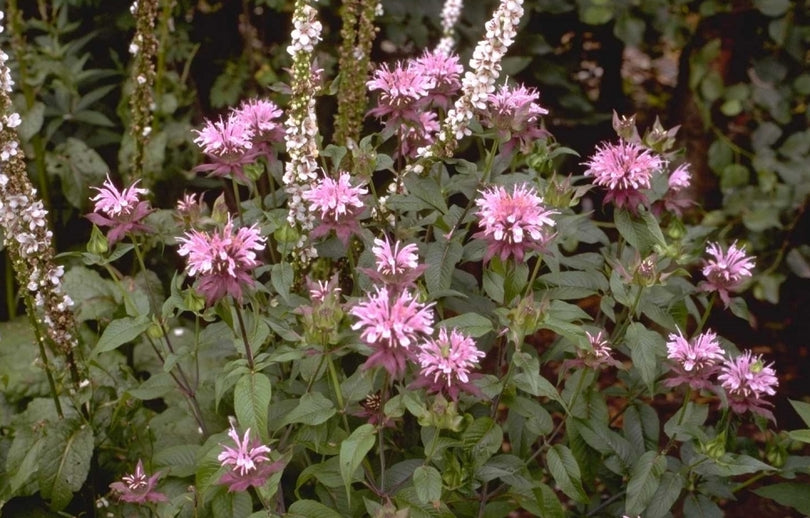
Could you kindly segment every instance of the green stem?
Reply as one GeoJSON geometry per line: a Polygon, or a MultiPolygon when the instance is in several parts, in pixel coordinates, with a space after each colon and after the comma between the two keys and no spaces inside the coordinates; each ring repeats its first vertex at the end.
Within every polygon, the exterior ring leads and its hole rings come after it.
{"type": "Polygon", "coordinates": [[[5,264],[5,291],[6,303],[9,315],[9,320],[13,320],[16,316],[17,312],[16,311],[17,301],[14,286],[14,272],[11,258],[7,253],[5,264]]]}
{"type": "Polygon", "coordinates": [[[735,493],[747,487],[761,479],[769,475],[769,473],[765,472],[759,472],[750,478],[744,481],[731,489],[732,492],[735,493]]]}
{"type": "Polygon", "coordinates": [[[709,301],[706,306],[702,315],[701,319],[695,332],[697,334],[701,333],[710,315],[713,306],[716,301],[717,296],[717,292],[712,292],[709,301]]]}
{"type": "Polygon", "coordinates": [[[533,288],[533,284],[538,274],[542,264],[542,256],[538,255],[536,262],[524,292],[524,298],[527,297],[533,288]]]}
{"type": "Polygon", "coordinates": [[[250,370],[253,371],[255,367],[254,360],[251,348],[249,342],[246,329],[242,315],[241,309],[238,302],[234,299],[234,306],[241,334],[245,349],[245,353],[250,370]]]}

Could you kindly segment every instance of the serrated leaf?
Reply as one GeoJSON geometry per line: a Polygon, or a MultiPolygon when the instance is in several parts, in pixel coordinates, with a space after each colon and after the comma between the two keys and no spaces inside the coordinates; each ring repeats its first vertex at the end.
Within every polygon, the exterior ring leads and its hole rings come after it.
{"type": "Polygon", "coordinates": [[[94,446],[94,437],[91,427],[83,424],[78,420],[69,419],[50,424],[43,440],[43,454],[40,459],[38,474],[40,491],[44,499],[50,500],[50,507],[54,510],[59,511],[65,508],[73,498],[73,493],[79,491],[83,485],[89,472],[94,446]]]}
{"type": "Polygon", "coordinates": [[[173,476],[178,477],[188,477],[195,474],[197,467],[196,458],[201,446],[194,444],[183,444],[170,446],[159,451],[154,455],[153,460],[156,467],[164,469],[173,476]]]}
{"type": "Polygon", "coordinates": [[[59,176],[61,180],[62,191],[65,197],[75,208],[82,209],[90,197],[90,187],[100,185],[105,179],[109,168],[99,154],[82,141],[69,136],[66,141],[56,146],[53,152],[46,153],[46,167],[49,172],[59,176]]]}
{"type": "Polygon", "coordinates": [[[221,491],[216,493],[211,502],[211,509],[213,518],[247,518],[252,512],[253,508],[251,496],[248,492],[231,492],[221,491]]]}
{"type": "Polygon", "coordinates": [[[576,460],[570,450],[565,445],[555,444],[546,452],[546,460],[548,468],[561,491],[574,500],[580,503],[588,503],[588,498],[582,486],[581,477],[581,472],[576,460]]]}
{"type": "Polygon", "coordinates": [[[688,493],[683,504],[683,516],[698,518],[723,518],[723,512],[720,507],[705,495],[697,493],[688,493]]]}
{"type": "Polygon", "coordinates": [[[810,516],[810,492],[806,483],[792,482],[785,482],[758,488],[753,490],[754,493],[760,496],[771,499],[782,505],[791,507],[795,509],[805,516],[810,516]]]}
{"type": "Polygon", "coordinates": [[[272,266],[271,271],[271,282],[274,288],[284,301],[287,302],[290,294],[290,290],[294,281],[294,272],[292,266],[288,263],[277,263],[272,266]]]}
{"type": "Polygon", "coordinates": [[[298,500],[290,506],[288,511],[284,516],[288,518],[343,518],[340,514],[331,508],[324,505],[319,502],[312,500],[298,500]]]}
{"type": "Polygon", "coordinates": [[[108,324],[101,336],[93,351],[93,355],[114,350],[121,346],[134,340],[144,332],[152,325],[152,321],[145,314],[138,317],[124,317],[113,321],[108,324]]]}
{"type": "Polygon", "coordinates": [[[340,452],[340,471],[345,487],[348,499],[351,500],[351,485],[353,481],[355,472],[359,467],[367,454],[374,445],[376,438],[376,432],[373,425],[368,423],[360,426],[352,432],[352,434],[341,443],[340,452]]]}
{"type": "Polygon", "coordinates": [[[298,400],[298,405],[294,408],[284,417],[280,426],[297,423],[309,425],[317,425],[325,422],[333,416],[336,412],[333,402],[318,392],[313,393],[306,393],[298,400]]]}
{"type": "Polygon", "coordinates": [[[493,330],[493,325],[491,320],[479,314],[469,312],[445,320],[439,323],[438,326],[451,330],[455,328],[473,338],[479,338],[484,335],[493,330]]]}
{"type": "Polygon", "coordinates": [[[794,409],[801,418],[806,425],[810,427],[810,403],[803,402],[797,400],[789,399],[790,403],[794,409]]]}
{"type": "Polygon", "coordinates": [[[630,515],[640,515],[646,508],[651,501],[659,486],[661,477],[666,468],[666,458],[655,451],[647,451],[640,456],[633,465],[627,487],[626,513],[630,515]]]}
{"type": "Polygon", "coordinates": [[[26,141],[31,139],[34,135],[40,131],[44,120],[45,106],[42,102],[36,101],[26,113],[22,114],[20,125],[17,127],[17,131],[21,139],[26,141]]]}
{"type": "Polygon", "coordinates": [[[664,472],[661,478],[658,488],[648,506],[644,512],[644,516],[648,518],[662,518],[668,515],[672,507],[679,498],[684,485],[684,478],[678,473],[668,472],[664,472]]]}
{"type": "Polygon", "coordinates": [[[631,357],[633,361],[633,366],[638,370],[642,380],[643,380],[652,394],[659,365],[659,358],[665,357],[666,351],[666,343],[661,335],[653,331],[648,330],[644,325],[636,322],[631,324],[628,328],[626,334],[627,343],[631,351],[631,357]]]}
{"type": "Polygon", "coordinates": [[[500,449],[503,441],[503,432],[501,428],[495,421],[488,417],[479,417],[468,426],[463,433],[461,439],[463,448],[471,453],[476,465],[481,465],[485,462],[500,449]]]}
{"type": "Polygon", "coordinates": [[[153,375],[137,388],[128,390],[128,392],[131,396],[141,400],[150,400],[160,398],[166,395],[174,390],[176,386],[170,375],[167,373],[162,372],[153,375]]]}
{"type": "Polygon", "coordinates": [[[441,475],[438,470],[430,466],[423,465],[416,468],[413,473],[413,481],[419,501],[423,503],[430,503],[440,500],[442,492],[442,480],[441,475]]]}
{"type": "Polygon", "coordinates": [[[564,518],[565,513],[557,495],[548,485],[542,483],[533,491],[539,511],[539,515],[545,518],[564,518]]]}
{"type": "Polygon", "coordinates": [[[245,429],[249,428],[261,438],[261,443],[269,442],[269,437],[267,428],[268,410],[271,398],[272,390],[271,382],[267,376],[259,372],[248,372],[240,377],[236,384],[234,391],[234,408],[238,422],[245,429]]]}
{"type": "Polygon", "coordinates": [[[432,294],[439,291],[447,290],[451,287],[452,275],[456,265],[461,260],[463,253],[463,248],[460,244],[454,241],[436,242],[428,243],[425,260],[428,267],[425,271],[424,276],[428,292],[432,294]]]}
{"type": "Polygon", "coordinates": [[[621,235],[626,241],[643,255],[649,253],[656,246],[665,246],[666,242],[657,220],[651,213],[644,212],[634,217],[628,210],[617,210],[615,214],[615,222],[617,229],[621,235]]]}

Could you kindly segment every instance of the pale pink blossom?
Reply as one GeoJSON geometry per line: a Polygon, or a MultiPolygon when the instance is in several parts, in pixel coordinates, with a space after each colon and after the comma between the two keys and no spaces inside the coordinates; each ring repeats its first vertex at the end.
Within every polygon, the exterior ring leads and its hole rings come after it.
{"type": "Polygon", "coordinates": [[[505,153],[518,146],[522,153],[529,152],[534,141],[550,135],[541,125],[540,117],[548,114],[548,110],[538,105],[539,93],[536,89],[523,86],[511,87],[503,85],[496,92],[489,95],[488,108],[482,112],[482,124],[486,127],[495,129],[499,140],[504,143],[502,148],[505,153]]]}
{"type": "Polygon", "coordinates": [[[249,121],[244,120],[233,112],[225,119],[220,118],[218,122],[207,120],[205,126],[200,130],[193,130],[198,136],[193,140],[210,159],[213,163],[197,166],[194,170],[208,172],[216,176],[226,176],[230,174],[239,179],[248,180],[243,171],[244,165],[253,162],[257,156],[253,144],[254,132],[249,121]]]}
{"type": "Polygon", "coordinates": [[[730,302],[729,291],[737,289],[745,279],[752,276],[752,270],[755,266],[753,257],[746,256],[744,247],[737,248],[735,241],[724,251],[718,243],[709,243],[706,250],[707,254],[713,257],[705,260],[702,272],[706,279],[700,283],[699,288],[705,291],[717,292],[727,307],[730,302]]]}
{"type": "Polygon", "coordinates": [[[488,244],[484,259],[487,261],[496,254],[504,261],[511,255],[518,261],[522,261],[526,252],[530,250],[541,250],[551,236],[550,229],[556,224],[552,217],[557,211],[547,209],[543,203],[543,198],[538,196],[534,188],[525,184],[513,186],[511,195],[503,186],[494,186],[481,192],[481,197],[475,202],[478,207],[479,226],[483,229],[472,237],[487,240],[488,244]]]}
{"type": "Polygon", "coordinates": [[[665,384],[669,386],[677,386],[685,383],[695,390],[708,389],[712,387],[710,379],[719,369],[719,364],[724,358],[722,349],[714,332],[710,331],[700,334],[691,341],[687,340],[679,330],[677,334],[673,333],[669,334],[667,345],[667,356],[670,361],[675,376],[666,380],[665,384]]]}
{"type": "Polygon", "coordinates": [[[774,419],[772,412],[767,408],[774,405],[763,397],[775,395],[778,384],[778,379],[771,363],[766,365],[763,361],[761,355],[754,356],[750,351],[746,351],[735,358],[728,358],[722,365],[718,380],[725,391],[730,408],[736,413],[741,414],[749,410],[772,420],[774,419]]]}
{"type": "Polygon", "coordinates": [[[563,370],[574,367],[579,367],[584,366],[588,368],[596,370],[608,366],[612,366],[618,368],[622,368],[622,363],[612,357],[613,350],[608,339],[602,329],[595,334],[585,331],[591,349],[577,348],[577,358],[565,360],[562,366],[563,370]]]}
{"type": "Polygon", "coordinates": [[[138,460],[134,473],[125,475],[122,477],[121,481],[113,482],[109,486],[121,501],[140,504],[166,501],[169,499],[162,493],[156,491],[156,486],[161,473],[158,472],[150,476],[145,473],[142,461],[138,460]]]}
{"type": "Polygon", "coordinates": [[[352,326],[352,330],[361,330],[360,339],[374,350],[365,363],[363,368],[383,367],[395,378],[401,377],[405,372],[408,360],[414,358],[415,352],[412,348],[423,337],[432,334],[433,315],[431,309],[433,304],[422,304],[406,289],[397,294],[391,293],[387,287],[381,287],[352,308],[349,313],[358,319],[352,326]]]}
{"type": "Polygon", "coordinates": [[[219,484],[228,486],[228,492],[238,492],[247,490],[250,486],[261,487],[273,473],[278,472],[283,466],[282,461],[272,462],[267,455],[271,452],[270,448],[262,444],[259,439],[250,437],[250,428],[247,429],[241,439],[232,423],[228,434],[235,444],[235,448],[224,444],[222,452],[218,455],[218,459],[223,467],[229,470],[218,480],[219,484]]]}
{"type": "Polygon", "coordinates": [[[361,271],[377,282],[389,286],[393,291],[397,291],[413,284],[418,277],[427,269],[427,265],[419,264],[417,245],[412,243],[402,246],[401,241],[395,241],[392,245],[387,236],[383,239],[375,238],[373,243],[372,252],[374,254],[376,269],[360,268],[361,271]]]}
{"type": "Polygon", "coordinates": [[[437,51],[426,51],[412,63],[412,67],[420,74],[432,80],[433,86],[424,100],[426,104],[430,102],[444,109],[448,107],[451,98],[457,94],[461,86],[461,76],[463,69],[458,57],[454,54],[447,54],[437,51]]]}
{"type": "Polygon", "coordinates": [[[140,197],[150,192],[146,189],[136,187],[137,180],[130,186],[119,191],[108,176],[102,187],[90,187],[99,193],[90,200],[95,202],[94,211],[85,217],[93,223],[102,227],[110,227],[107,237],[110,243],[114,243],[123,238],[125,234],[138,231],[145,231],[149,228],[140,222],[152,211],[148,201],[140,197]]]}
{"type": "Polygon", "coordinates": [[[375,70],[372,79],[367,82],[368,90],[375,91],[379,90],[376,107],[369,111],[369,115],[386,119],[386,126],[397,125],[404,121],[417,122],[419,113],[418,104],[426,98],[435,85],[435,79],[423,74],[421,70],[409,63],[397,63],[392,69],[389,65],[384,64],[375,70]]]}
{"type": "Polygon", "coordinates": [[[445,328],[440,328],[438,339],[431,339],[421,344],[417,356],[417,360],[420,366],[420,377],[411,386],[416,387],[426,387],[430,392],[446,394],[455,401],[462,390],[476,395],[480,395],[480,390],[471,383],[471,370],[476,368],[481,358],[485,357],[485,353],[478,349],[473,339],[453,328],[449,335],[445,328]]]}
{"type": "Polygon", "coordinates": [[[249,272],[261,264],[257,257],[257,253],[265,248],[266,238],[262,237],[259,230],[255,225],[234,230],[233,222],[230,217],[222,229],[207,233],[191,230],[177,240],[182,244],[178,250],[179,255],[188,257],[186,269],[189,275],[198,277],[198,290],[205,297],[208,304],[212,305],[226,295],[231,295],[241,303],[244,286],[252,286],[256,283],[249,272]]]}
{"type": "Polygon", "coordinates": [[[588,168],[585,172],[585,176],[592,176],[594,184],[606,188],[608,192],[605,197],[605,202],[613,202],[618,207],[625,207],[634,212],[639,204],[647,204],[648,200],[641,190],[650,188],[653,175],[660,171],[664,165],[662,158],[650,150],[636,144],[622,141],[617,144],[605,143],[597,147],[597,151],[585,164],[588,168]]]}
{"type": "Polygon", "coordinates": [[[334,230],[337,236],[346,245],[351,234],[359,231],[358,219],[364,208],[364,204],[361,197],[369,193],[364,186],[352,186],[350,181],[351,175],[345,171],[340,173],[339,178],[335,180],[329,177],[323,178],[321,182],[314,185],[302,193],[302,197],[309,205],[311,211],[319,214],[320,224],[309,234],[314,238],[325,235],[334,230]]]}

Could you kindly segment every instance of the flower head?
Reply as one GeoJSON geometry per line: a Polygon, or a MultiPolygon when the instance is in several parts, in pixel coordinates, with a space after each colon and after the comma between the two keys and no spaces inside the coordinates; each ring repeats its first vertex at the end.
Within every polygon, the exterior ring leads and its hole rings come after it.
{"type": "Polygon", "coordinates": [[[397,294],[391,293],[387,287],[382,287],[352,308],[349,313],[358,319],[352,326],[353,331],[362,329],[360,337],[363,341],[375,350],[365,363],[364,368],[383,366],[393,377],[398,378],[405,372],[407,360],[413,357],[414,353],[411,347],[423,336],[432,334],[433,315],[430,309],[434,304],[426,305],[420,302],[407,289],[397,294]]]}
{"type": "Polygon", "coordinates": [[[234,110],[233,113],[238,119],[244,123],[252,134],[254,141],[259,140],[268,140],[272,141],[279,140],[284,134],[281,124],[276,120],[282,115],[282,111],[276,104],[271,101],[262,99],[250,99],[242,102],[239,108],[234,110]]]}
{"type": "Polygon", "coordinates": [[[577,358],[565,360],[562,367],[564,371],[567,368],[583,366],[593,369],[598,369],[609,365],[614,367],[621,368],[623,364],[612,357],[612,348],[603,330],[600,330],[594,335],[587,331],[585,333],[592,349],[577,348],[577,358]]]}
{"type": "Polygon", "coordinates": [[[149,230],[141,222],[151,211],[149,202],[141,199],[142,195],[147,194],[149,190],[137,187],[137,180],[130,186],[119,191],[108,176],[101,187],[91,187],[99,193],[90,200],[95,202],[94,211],[86,216],[90,221],[99,226],[110,227],[107,237],[110,242],[114,243],[121,239],[128,232],[149,230]]]}
{"type": "Polygon", "coordinates": [[[585,164],[588,168],[585,172],[585,176],[593,176],[595,184],[609,189],[604,202],[612,201],[619,207],[627,207],[634,211],[639,203],[647,203],[646,197],[640,190],[650,188],[652,175],[663,167],[664,163],[661,157],[637,144],[622,141],[617,144],[604,143],[597,147],[597,151],[585,164]]]}
{"type": "Polygon", "coordinates": [[[151,502],[168,501],[167,496],[155,490],[159,476],[162,474],[159,472],[149,476],[144,472],[142,461],[138,460],[134,473],[123,476],[121,481],[111,483],[109,487],[115,492],[122,501],[140,504],[151,502]]]}
{"type": "Polygon", "coordinates": [[[232,296],[241,303],[243,286],[253,286],[254,280],[248,273],[260,264],[255,254],[264,249],[266,239],[260,235],[259,229],[255,225],[234,230],[230,216],[224,228],[210,233],[205,233],[194,230],[186,232],[184,236],[177,238],[181,245],[178,251],[179,255],[188,257],[186,269],[189,275],[199,276],[198,289],[205,297],[208,304],[212,305],[227,294],[232,296]]]}
{"type": "Polygon", "coordinates": [[[706,279],[698,286],[705,291],[717,291],[726,306],[730,303],[729,291],[739,287],[745,278],[751,277],[754,266],[754,259],[745,255],[745,247],[737,247],[734,241],[725,252],[718,243],[709,243],[705,252],[714,258],[704,260],[702,272],[706,279]]]}
{"type": "Polygon", "coordinates": [[[548,136],[548,132],[539,125],[539,117],[548,114],[548,110],[537,104],[539,97],[538,91],[533,88],[527,88],[522,85],[514,88],[504,85],[495,93],[490,94],[488,107],[483,113],[482,124],[487,127],[496,129],[500,141],[505,142],[503,149],[507,152],[519,145],[521,152],[528,152],[533,141],[548,136]]]}
{"type": "Polygon", "coordinates": [[[244,436],[240,438],[235,428],[232,424],[228,434],[235,444],[235,448],[223,444],[223,449],[218,458],[222,466],[230,469],[220,479],[218,483],[227,486],[229,492],[245,491],[249,486],[262,487],[270,476],[281,469],[283,461],[271,462],[267,454],[271,452],[270,448],[260,443],[258,439],[250,437],[250,427],[245,431],[244,436]]]}
{"type": "Polygon", "coordinates": [[[253,148],[254,130],[251,122],[233,112],[225,119],[221,118],[217,121],[207,121],[204,127],[200,130],[192,130],[199,135],[193,140],[212,161],[212,163],[198,166],[195,170],[209,172],[216,176],[225,176],[231,174],[240,179],[248,180],[241,168],[255,159],[256,154],[253,148]]]}
{"type": "Polygon", "coordinates": [[[330,230],[334,230],[343,243],[347,244],[350,235],[358,229],[357,220],[364,207],[361,197],[367,194],[367,189],[361,186],[353,187],[350,182],[350,173],[343,171],[337,181],[327,176],[318,184],[303,192],[302,197],[308,203],[312,211],[320,213],[321,225],[311,232],[311,237],[317,237],[327,234],[330,230]]]}
{"type": "Polygon", "coordinates": [[[387,118],[386,125],[400,123],[404,121],[418,122],[418,113],[417,104],[428,96],[429,92],[435,87],[435,79],[422,73],[421,69],[410,64],[398,63],[392,68],[385,64],[375,70],[372,79],[366,83],[370,91],[380,90],[377,107],[370,110],[369,114],[379,118],[387,118]]]}
{"type": "Polygon", "coordinates": [[[772,413],[768,408],[773,404],[763,399],[765,395],[775,395],[778,380],[771,363],[766,365],[763,361],[761,355],[753,356],[751,351],[747,351],[733,359],[729,358],[721,366],[721,372],[717,378],[726,393],[729,405],[734,412],[741,414],[749,410],[772,420],[774,419],[772,413]]]}
{"type": "Polygon", "coordinates": [[[402,246],[402,242],[396,241],[392,244],[387,237],[383,239],[375,238],[372,249],[375,259],[376,269],[361,268],[360,270],[375,281],[391,287],[396,291],[411,285],[426,269],[428,265],[420,265],[416,245],[412,243],[402,246]]]}
{"type": "Polygon", "coordinates": [[[526,250],[540,250],[550,238],[549,230],[555,223],[551,216],[559,212],[547,209],[543,204],[543,198],[537,195],[533,187],[523,184],[514,186],[511,195],[503,186],[494,186],[482,192],[481,198],[477,199],[479,224],[484,229],[473,236],[485,239],[489,244],[485,256],[487,261],[494,255],[498,254],[503,261],[510,255],[513,255],[517,261],[522,261],[526,250]]]}
{"type": "Polygon", "coordinates": [[[437,50],[435,51],[426,51],[412,63],[412,67],[420,74],[432,80],[433,86],[430,91],[427,100],[431,101],[442,108],[447,108],[451,97],[457,93],[461,85],[460,78],[463,70],[458,57],[454,54],[447,54],[437,50]]]}
{"type": "Polygon", "coordinates": [[[476,367],[480,359],[484,357],[485,353],[477,348],[473,339],[454,329],[448,334],[446,328],[440,328],[438,339],[431,339],[420,345],[417,360],[421,368],[420,377],[413,385],[418,387],[425,386],[433,393],[443,392],[454,400],[458,399],[459,391],[463,390],[475,394],[480,394],[479,390],[470,383],[471,377],[470,370],[476,367]]]}
{"type": "Polygon", "coordinates": [[[690,342],[681,333],[669,335],[667,344],[667,356],[671,363],[675,376],[665,381],[668,386],[676,386],[687,383],[691,388],[698,390],[711,388],[712,384],[709,379],[718,369],[719,362],[723,360],[723,351],[720,346],[715,333],[710,330],[699,335],[690,342]]]}

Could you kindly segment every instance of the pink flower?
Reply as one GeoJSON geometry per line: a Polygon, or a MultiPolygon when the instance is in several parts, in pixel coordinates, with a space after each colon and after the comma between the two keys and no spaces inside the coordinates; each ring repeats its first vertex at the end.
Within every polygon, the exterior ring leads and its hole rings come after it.
{"type": "Polygon", "coordinates": [[[448,107],[450,100],[459,90],[461,86],[461,76],[463,69],[458,57],[454,54],[447,54],[440,51],[426,51],[412,63],[412,67],[420,74],[432,80],[433,86],[425,102],[432,102],[444,109],[448,107]]]}
{"type": "Polygon", "coordinates": [[[387,118],[386,126],[402,123],[403,121],[418,122],[419,111],[416,105],[428,96],[430,92],[435,86],[435,79],[423,74],[421,69],[410,64],[399,63],[392,69],[386,64],[375,70],[372,79],[367,82],[368,89],[372,91],[379,90],[378,101],[378,106],[369,111],[370,115],[380,118],[387,118]]]}
{"type": "Polygon", "coordinates": [[[310,210],[320,213],[321,225],[309,233],[313,238],[325,235],[334,230],[339,239],[346,245],[351,234],[359,229],[357,221],[364,207],[361,197],[367,194],[367,189],[361,186],[353,187],[350,182],[350,173],[343,171],[336,181],[329,177],[325,177],[322,181],[302,193],[303,199],[309,203],[310,210]]]}
{"type": "Polygon", "coordinates": [[[480,390],[470,383],[471,377],[470,370],[476,367],[480,359],[487,355],[476,347],[474,340],[455,329],[451,331],[449,337],[445,328],[441,328],[437,340],[429,340],[421,345],[417,356],[417,360],[421,367],[420,378],[411,385],[415,387],[427,387],[428,391],[435,393],[443,392],[454,400],[458,399],[459,391],[463,390],[476,395],[480,395],[480,390]]]}
{"type": "Polygon", "coordinates": [[[720,346],[715,333],[710,331],[700,334],[691,343],[679,332],[678,334],[670,333],[667,344],[667,355],[671,363],[675,376],[666,380],[665,385],[672,387],[685,384],[696,390],[712,388],[709,378],[718,371],[718,363],[723,360],[723,351],[720,346]]]}
{"type": "Polygon", "coordinates": [[[660,157],[649,150],[635,144],[622,141],[617,144],[603,143],[602,147],[597,147],[597,151],[585,164],[588,168],[585,172],[585,176],[593,176],[595,184],[609,189],[604,202],[612,201],[619,207],[626,207],[634,211],[640,203],[647,204],[647,199],[640,189],[650,189],[652,176],[663,167],[664,163],[660,157]]]}
{"type": "Polygon", "coordinates": [[[382,365],[395,379],[401,377],[405,372],[407,360],[413,357],[411,346],[423,336],[432,334],[433,315],[430,309],[433,305],[420,303],[407,289],[397,295],[390,293],[387,287],[382,287],[352,308],[349,313],[359,320],[352,325],[353,331],[362,329],[360,337],[364,342],[375,350],[364,364],[364,369],[382,365]]]}
{"type": "Polygon", "coordinates": [[[753,356],[751,351],[747,351],[733,359],[728,358],[721,367],[721,374],[717,377],[726,393],[729,405],[734,412],[741,414],[749,410],[772,420],[774,419],[772,412],[768,409],[772,404],[762,398],[767,395],[775,395],[778,381],[772,364],[764,365],[761,355],[753,356]]]}
{"type": "Polygon", "coordinates": [[[394,158],[401,156],[412,158],[416,156],[421,148],[431,145],[435,139],[440,127],[435,113],[430,111],[423,111],[417,115],[418,122],[407,121],[402,123],[399,128],[399,134],[401,141],[401,147],[394,152],[394,158]]]}
{"type": "Polygon", "coordinates": [[[621,368],[623,364],[612,357],[612,348],[604,332],[601,329],[595,336],[586,330],[586,334],[591,350],[577,348],[577,358],[565,360],[562,366],[563,370],[574,367],[583,366],[596,370],[606,366],[611,366],[621,368]]]}
{"type": "Polygon", "coordinates": [[[689,187],[691,183],[692,176],[689,170],[689,163],[683,163],[676,168],[670,175],[668,179],[668,187],[671,191],[678,192],[689,187]]]}
{"type": "Polygon", "coordinates": [[[250,427],[246,430],[241,440],[235,428],[232,424],[228,434],[235,443],[235,448],[223,445],[223,449],[218,458],[222,466],[230,469],[220,479],[217,483],[228,486],[228,492],[238,492],[247,490],[250,486],[261,487],[273,473],[278,472],[283,466],[283,461],[271,462],[267,454],[271,452],[270,448],[260,443],[258,439],[250,439],[250,427]]]}
{"type": "Polygon", "coordinates": [[[176,202],[176,212],[179,220],[187,225],[191,225],[196,222],[207,212],[207,208],[204,202],[202,193],[192,194],[185,193],[181,199],[176,202]]]}
{"type": "Polygon", "coordinates": [[[252,123],[232,112],[227,119],[216,121],[207,121],[202,130],[194,130],[199,136],[193,140],[214,163],[199,165],[195,170],[209,172],[216,176],[226,176],[230,174],[246,181],[247,179],[242,170],[243,166],[251,162],[257,157],[253,147],[254,130],[250,127],[252,123]]]}
{"type": "Polygon", "coordinates": [[[284,137],[284,129],[282,124],[276,120],[280,118],[283,112],[276,104],[268,100],[260,99],[251,99],[242,102],[238,109],[233,110],[233,115],[244,123],[251,130],[255,154],[261,154],[274,161],[275,156],[270,147],[270,143],[281,141],[284,137]]]}
{"type": "Polygon", "coordinates": [[[529,151],[534,140],[546,137],[550,134],[541,127],[539,117],[548,114],[548,110],[537,104],[539,97],[538,91],[533,88],[527,88],[522,85],[514,88],[502,85],[497,92],[489,95],[488,108],[483,112],[482,123],[485,127],[496,129],[499,141],[504,142],[503,151],[508,152],[518,145],[521,151],[525,153],[529,151]]]}
{"type": "Polygon", "coordinates": [[[737,248],[736,241],[724,252],[718,243],[709,243],[705,252],[715,258],[705,260],[702,272],[707,279],[699,284],[699,288],[705,291],[717,291],[726,306],[730,303],[729,291],[738,288],[744,279],[752,276],[751,269],[755,266],[753,258],[746,256],[744,247],[737,248]]]}
{"type": "Polygon", "coordinates": [[[198,289],[205,297],[208,304],[212,305],[225,295],[231,295],[241,303],[243,286],[253,286],[255,282],[248,273],[260,264],[256,256],[256,252],[263,250],[266,240],[260,233],[256,225],[241,228],[234,232],[233,223],[230,216],[224,228],[209,234],[193,230],[186,232],[184,236],[177,239],[181,244],[177,254],[188,257],[186,269],[189,275],[199,276],[198,289]]]}
{"type": "Polygon", "coordinates": [[[169,499],[162,493],[156,491],[156,484],[161,474],[160,471],[148,477],[144,471],[142,461],[139,459],[134,473],[123,476],[121,481],[111,483],[109,486],[118,496],[122,501],[140,504],[151,502],[157,502],[166,501],[169,499]]]}
{"type": "Polygon", "coordinates": [[[522,184],[513,186],[512,194],[507,193],[503,186],[494,186],[482,192],[482,197],[475,201],[480,208],[478,212],[479,224],[484,229],[472,237],[488,240],[488,247],[483,260],[488,261],[493,255],[498,254],[502,260],[506,260],[509,255],[513,255],[517,261],[522,261],[526,250],[540,250],[550,238],[548,230],[556,224],[550,216],[558,213],[557,211],[547,210],[543,204],[543,198],[537,195],[533,187],[522,184]]]}
{"type": "Polygon", "coordinates": [[[417,246],[412,243],[401,247],[401,243],[397,240],[392,244],[386,236],[385,240],[377,238],[374,239],[374,245],[372,249],[376,262],[376,269],[361,268],[360,270],[375,281],[391,287],[397,291],[413,284],[418,277],[427,269],[427,265],[420,265],[418,261],[417,246]]]}
{"type": "Polygon", "coordinates": [[[99,192],[90,200],[95,202],[94,212],[86,215],[87,219],[99,226],[110,227],[107,237],[110,243],[114,243],[121,239],[126,233],[137,231],[148,231],[148,227],[140,223],[151,211],[149,201],[141,200],[140,196],[149,193],[147,189],[137,188],[138,179],[129,187],[119,191],[113,184],[108,174],[106,180],[101,188],[91,187],[99,192]]]}

